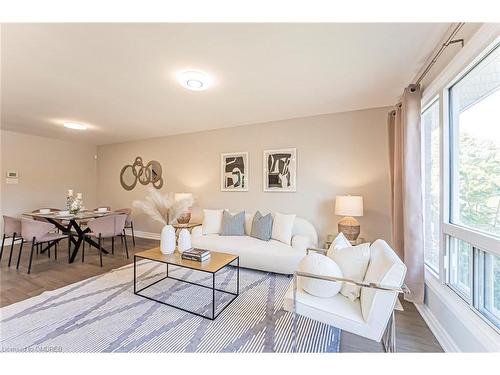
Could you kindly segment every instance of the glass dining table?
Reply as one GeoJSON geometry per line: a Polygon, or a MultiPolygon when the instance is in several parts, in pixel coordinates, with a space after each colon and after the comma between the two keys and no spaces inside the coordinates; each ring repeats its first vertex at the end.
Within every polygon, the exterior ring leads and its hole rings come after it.
{"type": "MultiPolygon", "coordinates": [[[[90,245],[98,248],[98,243],[90,237],[85,235],[90,232],[90,228],[86,227],[85,224],[92,219],[112,215],[116,215],[125,214],[122,212],[117,212],[109,211],[105,212],[95,211],[82,211],[77,214],[64,214],[56,211],[54,212],[44,213],[36,212],[23,214],[24,216],[28,216],[35,219],[44,220],[55,225],[62,233],[69,235],[71,243],[74,245],[73,250],[70,254],[69,259],[69,263],[73,263],[84,240],[90,245]]],[[[104,247],[101,251],[105,254],[109,253],[104,247]]]]}

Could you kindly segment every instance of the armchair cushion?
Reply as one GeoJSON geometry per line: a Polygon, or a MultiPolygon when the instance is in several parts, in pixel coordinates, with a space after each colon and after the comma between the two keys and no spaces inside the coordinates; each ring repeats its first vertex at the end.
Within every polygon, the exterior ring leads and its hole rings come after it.
{"type": "MultiPolygon", "coordinates": [[[[342,272],[338,265],[331,259],[323,255],[316,253],[310,253],[300,261],[298,268],[299,271],[316,275],[338,277],[343,277],[342,272]]],[[[301,278],[301,287],[308,293],[318,297],[327,298],[332,297],[339,293],[342,286],[342,282],[335,282],[310,278],[301,278]]]]}
{"type": "MultiPolygon", "coordinates": [[[[358,281],[363,281],[370,259],[370,247],[368,243],[364,243],[356,246],[351,246],[338,249],[330,249],[328,252],[328,256],[336,262],[342,271],[344,277],[350,279],[358,281]]],[[[361,287],[359,286],[346,283],[343,283],[341,293],[348,298],[353,301],[360,296],[361,287]]]]}
{"type": "MultiPolygon", "coordinates": [[[[406,273],[406,267],[396,254],[385,241],[379,239],[372,244],[370,248],[370,260],[367,271],[365,275],[365,282],[371,282],[378,283],[384,286],[397,287],[402,287],[406,273]]],[[[376,290],[368,288],[362,288],[360,298],[361,307],[364,319],[371,325],[383,324],[384,329],[396,303],[397,293],[392,291],[376,290]]],[[[383,331],[381,327],[379,333],[381,338],[383,331]]]]}
{"type": "MultiPolygon", "coordinates": [[[[307,317],[344,330],[365,336],[364,334],[367,330],[366,324],[363,318],[359,299],[352,301],[339,293],[330,298],[322,298],[314,296],[304,291],[302,283],[305,278],[298,277],[298,285],[296,293],[296,313],[307,317]]],[[[293,312],[293,287],[292,283],[286,293],[283,306],[285,310],[293,312]]]]}

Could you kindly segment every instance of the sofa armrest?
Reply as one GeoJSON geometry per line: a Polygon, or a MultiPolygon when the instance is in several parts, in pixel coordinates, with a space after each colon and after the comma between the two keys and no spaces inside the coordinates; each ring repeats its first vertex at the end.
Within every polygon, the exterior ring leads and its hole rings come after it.
{"type": "Polygon", "coordinates": [[[191,232],[191,236],[192,238],[197,237],[201,237],[203,234],[202,226],[196,226],[198,227],[194,227],[191,232]]]}
{"type": "Polygon", "coordinates": [[[304,235],[294,235],[292,238],[291,244],[292,248],[293,248],[305,254],[306,254],[307,249],[311,246],[311,241],[309,237],[304,235]]]}

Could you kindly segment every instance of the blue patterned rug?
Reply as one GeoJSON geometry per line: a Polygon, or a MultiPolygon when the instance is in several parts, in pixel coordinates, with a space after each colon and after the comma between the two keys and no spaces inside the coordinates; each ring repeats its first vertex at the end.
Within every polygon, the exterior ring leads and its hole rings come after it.
{"type": "MultiPolygon", "coordinates": [[[[0,351],[27,351],[31,352],[48,351],[77,352],[292,352],[292,314],[282,309],[283,297],[292,279],[286,276],[245,269],[240,269],[240,295],[213,321],[138,296],[133,293],[133,264],[119,269],[58,289],[0,309],[0,351]]],[[[203,313],[211,312],[212,291],[175,280],[167,279],[142,292],[158,299],[203,313]]],[[[340,344],[340,330],[335,328],[300,316],[297,320],[297,352],[338,352],[340,344]]],[[[137,269],[139,288],[162,278],[165,274],[165,265],[151,262],[143,261],[137,269]]],[[[171,267],[169,271],[172,276],[210,285],[212,281],[211,276],[195,271],[171,267]]],[[[217,274],[216,284],[219,289],[236,291],[235,267],[227,267],[217,274]]],[[[228,302],[228,295],[218,292],[216,296],[218,311],[228,302]]]]}

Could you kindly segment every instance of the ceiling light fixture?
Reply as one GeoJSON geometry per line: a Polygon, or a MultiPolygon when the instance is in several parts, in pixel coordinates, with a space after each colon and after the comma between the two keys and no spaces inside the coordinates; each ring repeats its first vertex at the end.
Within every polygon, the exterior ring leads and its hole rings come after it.
{"type": "Polygon", "coordinates": [[[71,129],[78,130],[86,130],[87,128],[88,127],[84,124],[73,122],[64,122],[64,127],[71,129]]]}
{"type": "Polygon", "coordinates": [[[186,71],[178,73],[178,80],[181,85],[185,88],[194,91],[201,91],[205,90],[209,88],[211,83],[211,78],[206,74],[200,71],[190,70],[186,71]]]}

